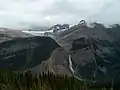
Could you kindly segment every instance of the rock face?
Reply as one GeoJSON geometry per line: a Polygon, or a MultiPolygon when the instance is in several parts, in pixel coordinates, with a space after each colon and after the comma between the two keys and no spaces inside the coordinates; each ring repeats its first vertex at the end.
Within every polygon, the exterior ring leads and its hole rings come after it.
{"type": "Polygon", "coordinates": [[[53,26],[48,30],[53,30],[53,32],[54,34],[60,32],[60,31],[69,29],[69,25],[67,24],[62,24],[64,25],[58,24],[53,26]]]}
{"type": "Polygon", "coordinates": [[[119,36],[120,30],[120,26],[118,25],[111,28],[105,28],[102,24],[94,23],[94,24],[93,28],[92,28],[85,26],[84,27],[79,24],[74,26],[68,30],[62,33],[56,38],[62,47],[64,47],[67,52],[69,52],[70,58],[71,58],[72,68],[74,70],[71,70],[74,75],[80,78],[90,81],[102,82],[106,82],[109,80],[115,79],[120,77],[120,44],[119,39],[120,41],[120,34],[119,36]]]}
{"type": "Polygon", "coordinates": [[[0,47],[0,68],[11,69],[17,71],[22,70],[26,70],[28,67],[28,69],[40,64],[43,60],[46,60],[50,56],[52,52],[55,48],[59,47],[59,46],[54,40],[49,37],[36,37],[38,36],[34,37],[33,36],[29,37],[16,37],[12,38],[5,36],[2,34],[1,33],[0,40],[1,38],[0,47]]]}

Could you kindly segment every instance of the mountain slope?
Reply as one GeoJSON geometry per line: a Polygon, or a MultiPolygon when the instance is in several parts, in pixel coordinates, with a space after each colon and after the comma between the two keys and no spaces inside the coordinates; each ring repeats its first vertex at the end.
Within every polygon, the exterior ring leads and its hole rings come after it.
{"type": "Polygon", "coordinates": [[[79,24],[72,27],[68,30],[62,33],[56,37],[57,42],[60,43],[61,46],[65,48],[71,57],[72,66],[73,70],[71,70],[74,75],[80,78],[82,78],[88,80],[102,82],[106,82],[106,81],[114,79],[119,78],[120,74],[120,52],[120,42],[119,44],[120,37],[119,35],[120,31],[120,27],[119,25],[111,28],[107,28],[103,26],[104,25],[98,23],[94,23],[94,27],[92,28],[89,27],[84,25],[79,24]]]}
{"type": "MultiPolygon", "coordinates": [[[[1,32],[0,43],[0,68],[16,70],[18,71],[19,70],[26,70],[27,68],[31,68],[35,66],[40,64],[42,60],[46,60],[50,56],[52,52],[55,48],[60,47],[54,40],[49,37],[36,37],[38,36],[34,37],[32,36],[24,37],[20,36],[22,37],[9,37],[8,36],[8,35],[3,35],[1,32]]],[[[12,35],[8,34],[10,35],[9,36],[10,36],[14,36],[12,35]]]]}
{"type": "Polygon", "coordinates": [[[83,23],[81,25],[81,23],[77,25],[76,25],[61,33],[56,36],[54,41],[52,38],[48,37],[35,37],[31,36],[27,37],[16,37],[12,38],[5,36],[2,33],[1,36],[3,38],[7,38],[7,40],[3,40],[0,44],[0,67],[2,68],[11,69],[16,71],[29,69],[33,72],[37,73],[42,72],[47,72],[49,71],[55,74],[66,74],[71,76],[72,75],[79,80],[84,80],[90,82],[106,82],[114,80],[114,81],[118,80],[119,82],[120,72],[120,42],[119,44],[120,37],[119,35],[120,31],[120,27],[119,25],[115,25],[109,28],[104,27],[103,25],[98,23],[94,23],[92,28],[83,23]]]}

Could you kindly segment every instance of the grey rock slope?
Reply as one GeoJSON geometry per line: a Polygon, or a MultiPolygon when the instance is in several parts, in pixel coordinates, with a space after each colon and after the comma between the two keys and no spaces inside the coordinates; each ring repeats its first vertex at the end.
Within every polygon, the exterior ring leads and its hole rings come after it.
{"type": "Polygon", "coordinates": [[[51,54],[54,50],[55,49],[59,47],[60,47],[52,38],[48,37],[34,37],[31,35],[27,34],[17,31],[13,31],[9,29],[9,31],[5,34],[2,33],[2,31],[1,29],[0,36],[0,68],[9,69],[15,70],[16,71],[29,69],[35,66],[40,64],[43,60],[45,60],[50,57],[51,54]],[[8,33],[9,32],[11,33],[8,33]]]}
{"type": "Polygon", "coordinates": [[[68,30],[62,33],[58,36],[56,38],[57,41],[69,54],[71,62],[71,67],[69,67],[73,74],[80,79],[82,78],[83,79],[92,81],[96,81],[101,82],[99,81],[105,82],[109,80],[115,79],[120,77],[120,41],[119,43],[120,37],[120,26],[118,25],[114,25],[113,27],[109,28],[104,27],[103,25],[98,23],[94,23],[92,28],[89,27],[84,25],[79,24],[72,27],[68,30]]]}
{"type": "Polygon", "coordinates": [[[59,47],[60,48],[56,48],[51,54],[49,58],[41,62],[42,63],[36,66],[31,69],[34,73],[45,72],[48,72],[49,71],[55,74],[61,74],[72,75],[72,72],[70,71],[68,59],[68,54],[69,56],[68,52],[66,52],[63,48],[59,47]],[[39,72],[38,71],[39,69],[39,72]]]}

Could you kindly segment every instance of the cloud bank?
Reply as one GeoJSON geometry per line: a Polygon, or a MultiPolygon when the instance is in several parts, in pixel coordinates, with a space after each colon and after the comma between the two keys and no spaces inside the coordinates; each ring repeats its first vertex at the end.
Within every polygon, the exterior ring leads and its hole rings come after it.
{"type": "Polygon", "coordinates": [[[61,24],[65,23],[72,24],[78,23],[81,19],[85,19],[86,21],[90,22],[94,21],[99,22],[106,24],[120,23],[120,9],[119,11],[120,5],[120,0],[1,0],[0,3],[0,25],[1,27],[20,28],[28,28],[33,25],[40,26],[48,26],[59,23],[61,24]]]}

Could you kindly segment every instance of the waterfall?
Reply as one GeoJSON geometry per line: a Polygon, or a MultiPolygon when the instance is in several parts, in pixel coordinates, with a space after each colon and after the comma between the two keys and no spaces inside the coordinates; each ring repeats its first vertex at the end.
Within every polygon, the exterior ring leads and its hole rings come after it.
{"type": "Polygon", "coordinates": [[[72,64],[71,55],[69,55],[69,65],[70,69],[74,74],[74,68],[73,70],[72,64]]]}
{"type": "MultiPolygon", "coordinates": [[[[73,75],[75,72],[72,66],[72,61],[70,53],[69,55],[69,60],[68,58],[69,62],[69,64],[70,70],[72,71],[73,75]]],[[[74,75],[74,77],[79,80],[81,81],[85,81],[86,80],[78,77],[79,76],[74,75]]]]}

